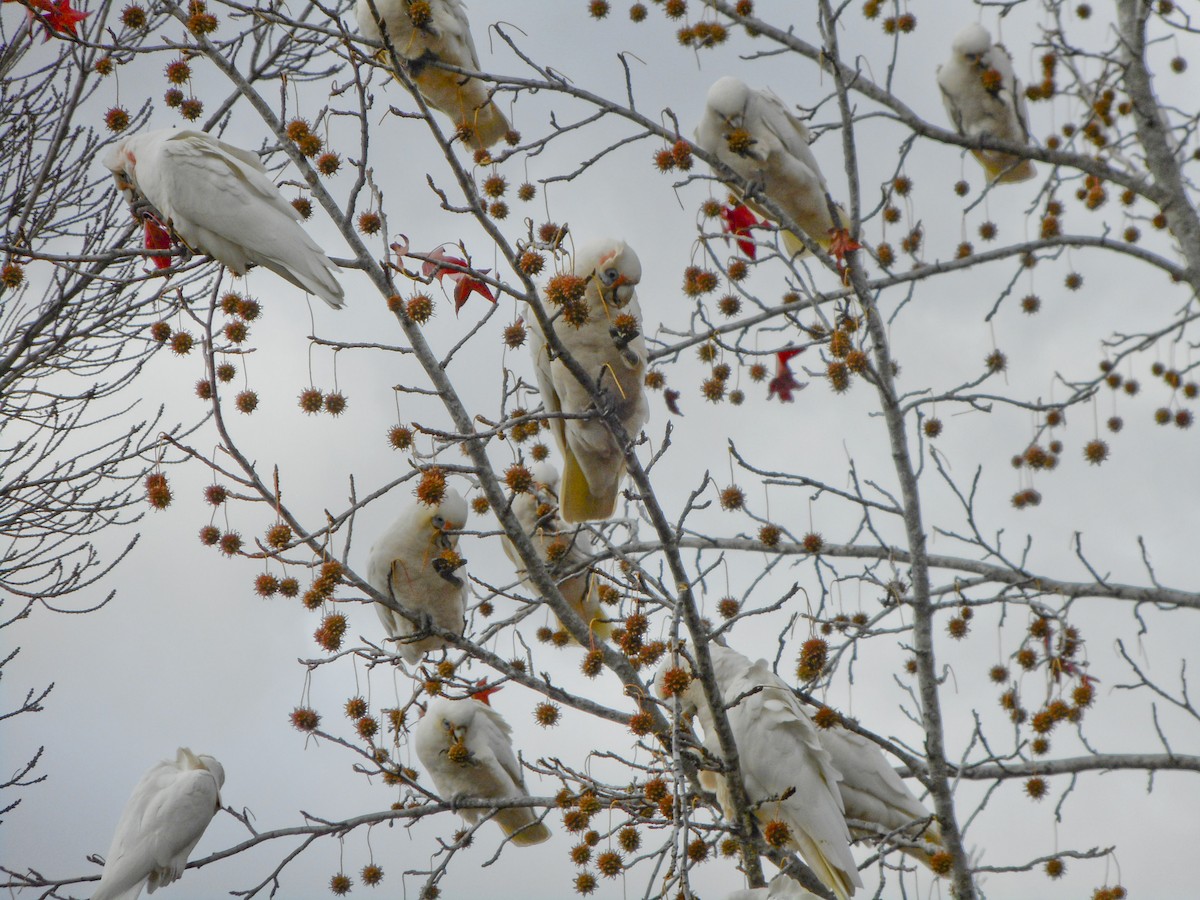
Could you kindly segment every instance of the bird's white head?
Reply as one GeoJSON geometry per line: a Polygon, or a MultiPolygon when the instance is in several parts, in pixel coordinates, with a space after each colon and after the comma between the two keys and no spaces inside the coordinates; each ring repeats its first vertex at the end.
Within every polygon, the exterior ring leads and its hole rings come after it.
{"type": "Polygon", "coordinates": [[[225,780],[225,773],[222,765],[213,757],[209,755],[200,755],[198,758],[204,768],[212,773],[217,783],[218,789],[223,787],[225,780]]]}
{"type": "Polygon", "coordinates": [[[452,487],[447,486],[441,502],[435,506],[421,505],[422,515],[429,527],[439,532],[457,531],[465,525],[469,515],[469,508],[464,498],[452,487]]]}
{"type": "Polygon", "coordinates": [[[990,33],[982,26],[977,23],[972,23],[964,28],[955,38],[952,47],[955,53],[972,63],[976,62],[984,56],[992,46],[990,33]]]}
{"type": "Polygon", "coordinates": [[[450,743],[464,742],[475,716],[483,705],[471,700],[442,700],[430,705],[426,718],[432,717],[435,724],[447,737],[450,743]]]}
{"type": "Polygon", "coordinates": [[[719,79],[710,87],[706,101],[706,109],[732,127],[741,127],[750,96],[750,88],[738,78],[731,76],[726,76],[719,79]]]}
{"type": "Polygon", "coordinates": [[[605,240],[589,244],[576,255],[575,274],[585,277],[594,276],[601,295],[605,301],[619,308],[625,306],[635,295],[635,286],[640,282],[642,271],[639,256],[622,240],[605,240]]]}
{"type": "Polygon", "coordinates": [[[549,493],[557,497],[560,480],[560,475],[554,464],[544,460],[535,464],[531,469],[531,473],[536,484],[540,486],[539,493],[542,487],[549,493]]]}

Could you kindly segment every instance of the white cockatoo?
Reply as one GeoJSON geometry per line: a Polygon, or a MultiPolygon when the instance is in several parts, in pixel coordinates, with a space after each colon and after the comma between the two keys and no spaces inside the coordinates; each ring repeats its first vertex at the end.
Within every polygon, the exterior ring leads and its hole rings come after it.
{"type": "MultiPolygon", "coordinates": [[[[891,766],[877,744],[858,734],[835,724],[832,728],[818,730],[818,738],[842,777],[839,787],[847,819],[858,820],[875,825],[877,830],[849,828],[854,838],[878,838],[879,832],[892,833],[914,844],[925,842],[933,849],[933,845],[941,843],[940,832],[931,812],[914,796],[891,766]]],[[[900,847],[904,852],[925,865],[929,865],[929,854],[919,847],[900,847]]]]}
{"type": "MultiPolygon", "coordinates": [[[[485,691],[482,699],[438,699],[431,703],[413,731],[416,754],[442,797],[451,802],[465,798],[512,799],[528,797],[521,766],[513,750],[511,728],[503,717],[487,703],[485,691]]],[[[494,819],[516,845],[525,846],[541,843],[550,837],[550,832],[531,807],[513,807],[497,810],[494,819]]],[[[488,813],[482,809],[462,809],[458,811],[468,823],[475,824],[488,813]]]]}
{"type": "Polygon", "coordinates": [[[739,890],[728,896],[727,900],[821,900],[818,896],[804,889],[794,880],[781,872],[766,887],[760,888],[739,890]]]}
{"type": "MultiPolygon", "coordinates": [[[[964,28],[953,41],[950,60],[937,68],[937,80],[946,110],[958,133],[971,140],[985,137],[1025,144],[1029,139],[1024,95],[1014,73],[1012,58],[1002,45],[993,44],[989,32],[980,25],[973,23],[964,28]]],[[[983,149],[971,150],[985,170],[991,182],[1014,183],[1030,179],[1036,174],[1033,162],[1011,154],[983,149]]]]}
{"type": "MultiPolygon", "coordinates": [[[[562,312],[554,320],[555,333],[566,350],[597,384],[607,406],[611,408],[631,439],[635,439],[649,417],[643,382],[648,355],[642,332],[642,316],[635,289],[641,278],[640,258],[624,241],[611,239],[591,243],[575,254],[572,273],[587,285],[582,297],[558,296],[553,278],[543,293],[549,313],[562,312]]],[[[607,519],[614,514],[618,492],[626,469],[622,450],[599,417],[574,419],[550,418],[551,429],[564,460],[560,502],[562,517],[572,523],[607,519]]],[[[583,414],[595,409],[591,395],[559,358],[551,358],[549,347],[535,319],[529,318],[537,381],[547,413],[583,414]]]]}
{"type": "MultiPolygon", "coordinates": [[[[510,130],[508,121],[490,97],[486,83],[440,68],[433,63],[441,62],[478,73],[481,69],[465,6],[460,0],[422,0],[420,5],[412,0],[357,0],[356,14],[359,30],[368,40],[383,41],[375,13],[381,18],[398,57],[406,63],[410,76],[429,105],[450,117],[459,126],[465,126],[470,135],[469,142],[474,149],[490,148],[510,130]]],[[[385,49],[378,55],[384,62],[388,59],[385,49]]]]}
{"type": "Polygon", "coordinates": [[[261,265],[293,284],[317,296],[336,309],[344,305],[344,291],[332,273],[339,270],[298,223],[301,215],[280,193],[256,155],[193,129],[165,129],[150,131],[124,138],[112,147],[103,160],[123,195],[132,203],[145,200],[188,248],[211,256],[241,277],[251,265],[261,265]]]}
{"type": "MultiPolygon", "coordinates": [[[[465,573],[457,571],[466,563],[457,552],[458,535],[453,533],[465,525],[469,513],[467,503],[457,491],[447,486],[441,502],[433,507],[414,499],[370,549],[367,566],[367,581],[373,588],[414,613],[427,615],[434,626],[461,634],[464,628],[468,590],[465,573]]],[[[443,638],[432,636],[415,641],[404,640],[420,629],[403,616],[381,603],[376,603],[376,609],[389,638],[399,639],[396,651],[406,662],[417,663],[427,652],[445,647],[443,638]]]]}
{"type": "MultiPolygon", "coordinates": [[[[737,746],[743,780],[750,803],[759,804],[755,815],[764,826],[775,819],[788,826],[788,845],[798,853],[839,900],[850,897],[862,884],[850,847],[850,837],[839,787],[842,778],[822,744],[817,729],[788,685],[776,676],[763,659],[755,663],[730,648],[710,643],[709,648],[715,677],[726,705],[729,725],[737,746]]],[[[682,711],[696,714],[703,728],[705,748],[717,758],[722,757],[713,714],[707,703],[700,680],[694,678],[679,695],[682,711]]],[[[726,778],[708,776],[703,782],[714,790],[727,818],[734,816],[734,809],[726,778]]],[[[656,676],[656,689],[663,696],[669,669],[688,666],[685,660],[666,660],[656,676]]]]}
{"type": "MultiPolygon", "coordinates": [[[[589,536],[580,528],[567,526],[559,516],[559,472],[549,462],[539,462],[531,468],[535,486],[532,491],[519,494],[512,501],[512,512],[548,567],[550,574],[556,577],[559,589],[567,603],[589,625],[592,635],[601,640],[607,640],[611,635],[612,627],[603,613],[598,598],[599,583],[594,573],[585,567],[594,555],[594,546],[589,536]],[[557,573],[569,573],[559,577],[557,573]]],[[[503,549],[523,577],[526,573],[524,565],[511,541],[506,536],[502,538],[503,549]]]]}
{"type": "Polygon", "coordinates": [[[138,783],[125,807],[113,838],[98,887],[91,900],[136,900],[145,886],[149,894],[181,877],[189,857],[221,804],[219,793],[225,779],[223,767],[211,756],[193,754],[188,748],[179,748],[175,760],[160,762],[149,770],[138,783]]]}
{"type": "MultiPolygon", "coordinates": [[[[826,182],[811,148],[809,131],[775,94],[765,89],[753,90],[736,77],[726,76],[716,81],[709,90],[704,113],[694,134],[697,145],[718,159],[773,202],[814,241],[828,250],[836,228],[849,228],[849,217],[837,206],[840,222],[835,222],[830,212],[826,182]]],[[[794,233],[784,230],[782,236],[785,247],[792,254],[802,253],[806,247],[794,233]]],[[[750,199],[746,202],[760,215],[773,220],[774,216],[750,199]]],[[[741,185],[729,185],[740,197],[741,185]]]]}

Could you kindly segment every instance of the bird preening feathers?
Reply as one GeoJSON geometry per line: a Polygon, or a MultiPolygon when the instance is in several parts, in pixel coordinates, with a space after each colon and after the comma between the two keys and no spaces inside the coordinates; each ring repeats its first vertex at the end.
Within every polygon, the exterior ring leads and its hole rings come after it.
{"type": "Polygon", "coordinates": [[[191,129],[161,129],[129,136],[114,144],[103,160],[120,190],[135,208],[143,201],[152,205],[160,223],[170,228],[191,250],[208,254],[241,277],[253,265],[261,265],[300,288],[320,297],[334,309],[344,306],[344,292],[333,273],[339,270],[298,223],[300,216],[267,175],[257,155],[191,129]]]}
{"type": "Polygon", "coordinates": [[[188,858],[221,805],[219,793],[225,778],[223,767],[211,756],[193,754],[188,748],[179,748],[175,760],[159,762],[147,772],[134,789],[117,826],[93,900],[136,900],[143,887],[150,893],[175,881],[183,874],[188,858]]]}

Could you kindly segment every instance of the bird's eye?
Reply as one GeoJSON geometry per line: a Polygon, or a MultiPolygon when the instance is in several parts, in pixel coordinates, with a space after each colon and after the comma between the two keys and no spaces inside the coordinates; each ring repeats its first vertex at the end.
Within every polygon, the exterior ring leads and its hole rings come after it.
{"type": "Polygon", "coordinates": [[[450,730],[451,724],[448,719],[443,719],[442,724],[445,730],[450,730]]]}
{"type": "Polygon", "coordinates": [[[611,267],[602,272],[600,276],[602,281],[606,286],[610,286],[619,278],[620,274],[617,268],[611,267]]]}
{"type": "Polygon", "coordinates": [[[439,514],[440,515],[435,515],[432,519],[432,523],[435,528],[440,529],[444,528],[446,524],[445,518],[439,514]]]}

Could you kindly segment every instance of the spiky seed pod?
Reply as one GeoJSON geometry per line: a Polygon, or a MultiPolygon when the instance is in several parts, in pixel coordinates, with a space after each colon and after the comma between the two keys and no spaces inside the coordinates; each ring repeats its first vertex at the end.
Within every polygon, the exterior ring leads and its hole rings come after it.
{"type": "Polygon", "coordinates": [[[563,273],[553,276],[548,282],[544,292],[548,301],[557,306],[579,301],[585,296],[587,283],[585,279],[571,273],[563,273]]]}
{"type": "MultiPolygon", "coordinates": [[[[23,268],[19,264],[13,263],[6,263],[0,271],[0,285],[10,289],[14,289],[20,286],[24,280],[23,268]]],[[[164,323],[155,323],[151,328],[151,335],[155,334],[155,329],[162,325],[166,325],[166,337],[154,339],[161,343],[170,336],[170,327],[164,323]]]]}
{"type": "Polygon", "coordinates": [[[147,501],[152,508],[159,509],[164,509],[168,507],[173,499],[166,476],[161,473],[152,473],[146,477],[145,484],[147,501]]]}
{"type": "Polygon", "coordinates": [[[296,118],[288,122],[286,126],[286,133],[290,140],[297,141],[303,136],[311,132],[311,126],[307,121],[301,118],[296,118]]]}
{"type": "Polygon", "coordinates": [[[378,722],[375,718],[368,716],[363,716],[357,720],[355,727],[357,734],[363,739],[367,741],[372,740],[378,731],[378,722]]]}
{"type": "Polygon", "coordinates": [[[998,350],[993,350],[985,359],[985,365],[989,372],[996,373],[1005,371],[1007,364],[1007,360],[1005,354],[998,350]]]}
{"type": "Polygon", "coordinates": [[[580,843],[572,847],[569,853],[569,857],[574,865],[581,866],[585,865],[591,860],[592,854],[591,848],[585,843],[580,843]]]}
{"type": "Polygon", "coordinates": [[[643,794],[647,801],[652,803],[656,803],[670,796],[670,793],[665,780],[660,777],[648,779],[643,786],[643,794]]]}
{"type": "Polygon", "coordinates": [[[597,880],[591,872],[585,871],[577,875],[574,881],[574,888],[577,893],[581,895],[588,895],[594,892],[597,886],[597,880]]]}
{"type": "Polygon", "coordinates": [[[1009,677],[1009,670],[1004,665],[994,665],[989,671],[989,679],[995,683],[1004,683],[1009,677]]]}
{"type": "Polygon", "coordinates": [[[1046,862],[1044,866],[1044,871],[1048,877],[1055,880],[1061,878],[1065,873],[1066,866],[1062,859],[1058,857],[1054,857],[1046,862]]]}
{"type": "Polygon", "coordinates": [[[245,390],[237,394],[235,398],[235,406],[241,413],[249,415],[254,412],[258,405],[258,397],[256,392],[251,390],[245,390]]]}
{"type": "Polygon", "coordinates": [[[348,699],[343,707],[346,715],[349,719],[356,720],[365,716],[368,710],[367,704],[364,698],[359,696],[348,699]]]}
{"type": "Polygon", "coordinates": [[[586,677],[593,678],[597,677],[603,669],[603,654],[601,650],[593,648],[587,652],[581,664],[581,670],[586,677]]]}
{"type": "Polygon", "coordinates": [[[236,532],[225,532],[220,537],[219,544],[221,552],[227,556],[232,556],[240,552],[243,543],[240,534],[236,532]]]}
{"type": "Polygon", "coordinates": [[[665,696],[672,697],[687,690],[693,678],[692,673],[686,669],[677,666],[669,669],[664,673],[662,681],[662,691],[665,696]]]}
{"type": "Polygon", "coordinates": [[[1023,669],[1029,671],[1036,667],[1038,661],[1036,651],[1030,648],[1023,648],[1016,653],[1015,658],[1018,665],[1023,669]]]}
{"type": "Polygon", "coordinates": [[[951,618],[947,624],[947,632],[953,639],[960,640],[966,637],[969,631],[969,627],[967,621],[961,617],[956,616],[951,618]]]}
{"type": "Polygon", "coordinates": [[[314,633],[314,637],[320,646],[331,653],[339,649],[347,629],[347,621],[344,615],[335,613],[325,617],[318,628],[314,633]]]}
{"type": "Polygon", "coordinates": [[[815,554],[820,553],[824,546],[823,539],[819,533],[810,532],[803,536],[801,543],[806,552],[815,554]]]}
{"type": "Polygon", "coordinates": [[[374,864],[368,864],[362,868],[360,875],[362,882],[366,885],[372,887],[376,886],[381,883],[384,874],[382,868],[374,864]]]}
{"type": "Polygon", "coordinates": [[[538,641],[542,643],[549,643],[553,636],[553,632],[549,627],[543,626],[536,629],[535,636],[538,641]]]}
{"type": "Polygon", "coordinates": [[[320,720],[319,714],[314,709],[303,707],[298,707],[293,710],[290,716],[293,727],[300,731],[309,732],[313,731],[319,726],[320,720]]]}
{"type": "Polygon", "coordinates": [[[109,109],[105,116],[105,123],[107,128],[111,131],[119,133],[127,128],[130,122],[130,118],[127,110],[120,106],[116,106],[109,109]]]}
{"type": "Polygon", "coordinates": [[[781,538],[782,532],[778,526],[771,524],[764,524],[759,531],[759,541],[765,546],[769,548],[773,548],[777,546],[781,538]]]}
{"type": "Polygon", "coordinates": [[[823,638],[811,638],[803,643],[798,659],[796,672],[799,679],[803,681],[812,681],[819,677],[825,669],[828,653],[828,644],[823,638]]]}
{"type": "Polygon", "coordinates": [[[295,598],[299,593],[299,583],[297,579],[293,577],[286,577],[280,580],[279,591],[281,595],[287,598],[295,598]]]}
{"type": "Polygon", "coordinates": [[[122,24],[131,29],[139,30],[145,27],[147,22],[147,15],[145,10],[142,6],[135,4],[129,4],[123,8],[120,16],[122,24]]]}
{"type": "Polygon", "coordinates": [[[941,435],[943,431],[943,424],[941,420],[937,418],[929,418],[923,424],[923,430],[926,437],[933,439],[941,435]]]}
{"type": "Polygon", "coordinates": [[[536,197],[537,190],[535,186],[529,182],[525,182],[520,185],[517,190],[517,196],[519,200],[526,202],[530,201],[536,197]]]}
{"type": "Polygon", "coordinates": [[[590,817],[585,813],[577,809],[568,809],[563,816],[564,827],[570,832],[577,833],[586,829],[590,823],[590,817]]]}
{"type": "Polygon", "coordinates": [[[190,353],[194,345],[194,338],[190,333],[184,330],[181,330],[174,333],[171,337],[171,348],[173,353],[182,356],[190,353]]]}
{"type": "Polygon", "coordinates": [[[203,112],[203,103],[199,99],[193,98],[189,98],[184,100],[179,104],[179,108],[181,117],[188,121],[195,121],[200,118],[203,112]]]}
{"type": "Polygon", "coordinates": [[[208,485],[204,490],[204,497],[206,502],[214,506],[218,506],[226,501],[228,494],[224,486],[217,484],[208,485]]]}
{"type": "Polygon", "coordinates": [[[791,830],[787,823],[778,819],[772,819],[766,823],[763,829],[763,836],[766,843],[770,846],[777,849],[782,848],[788,844],[792,838],[791,830]]]}
{"type": "Polygon", "coordinates": [[[1036,801],[1042,799],[1048,791],[1048,786],[1044,778],[1035,776],[1026,780],[1024,787],[1025,793],[1032,799],[1036,801]]]}
{"type": "Polygon", "coordinates": [[[689,859],[694,863],[702,862],[707,858],[709,850],[708,846],[703,838],[698,837],[689,842],[687,846],[687,854],[689,859]]]}
{"type": "Polygon", "coordinates": [[[203,527],[199,530],[199,538],[201,543],[206,546],[213,546],[217,544],[220,539],[221,534],[219,529],[211,524],[203,527]]]}
{"type": "Polygon", "coordinates": [[[292,200],[290,203],[304,221],[312,216],[312,203],[306,198],[300,197],[292,200]]]}
{"type": "Polygon", "coordinates": [[[336,152],[328,151],[320,155],[316,162],[316,167],[319,173],[325,176],[331,176],[339,170],[341,163],[340,156],[336,152]]]}
{"type": "Polygon", "coordinates": [[[195,388],[195,392],[198,398],[205,401],[211,400],[213,393],[213,386],[207,379],[201,379],[196,382],[195,388]]]}
{"type": "Polygon", "coordinates": [[[405,312],[409,319],[418,324],[425,324],[434,315],[434,306],[432,297],[425,293],[418,293],[411,297],[405,304],[405,312]]]}
{"type": "Polygon", "coordinates": [[[545,728],[553,727],[559,723],[561,716],[561,710],[559,705],[546,701],[540,703],[535,707],[534,714],[535,721],[541,726],[545,728]]]}
{"type": "Polygon", "coordinates": [[[953,858],[950,853],[944,851],[940,851],[930,855],[928,862],[930,869],[936,874],[944,876],[949,874],[952,869],[953,863],[953,858]]]}
{"type": "Polygon", "coordinates": [[[813,723],[819,728],[824,730],[832,728],[841,724],[841,717],[836,711],[827,706],[822,706],[812,716],[813,723]]]}
{"type": "Polygon", "coordinates": [[[333,416],[340,416],[345,410],[348,404],[348,401],[343,393],[336,391],[326,395],[324,399],[324,408],[327,413],[333,416]]]}
{"type": "Polygon", "coordinates": [[[1105,461],[1108,457],[1109,451],[1108,445],[1103,441],[1099,439],[1094,439],[1086,444],[1083,451],[1084,458],[1092,465],[1099,465],[1105,461]]]}
{"type": "Polygon", "coordinates": [[[1068,274],[1064,280],[1065,286],[1070,290],[1074,291],[1079,290],[1083,283],[1083,277],[1079,273],[1073,272],[1068,274]]]}
{"type": "Polygon", "coordinates": [[[194,10],[190,16],[187,23],[188,30],[197,37],[204,36],[215,32],[218,26],[218,20],[216,16],[206,12],[202,3],[197,9],[197,5],[194,1],[191,5],[194,10]]]}
{"type": "Polygon", "coordinates": [[[836,393],[843,393],[849,389],[851,383],[849,366],[841,360],[833,360],[827,366],[827,376],[831,389],[836,393]]]}
{"type": "Polygon", "coordinates": [[[323,406],[324,402],[324,397],[321,391],[315,388],[309,388],[302,391],[299,395],[298,400],[298,404],[301,410],[307,414],[314,414],[319,413],[323,406]]]}

